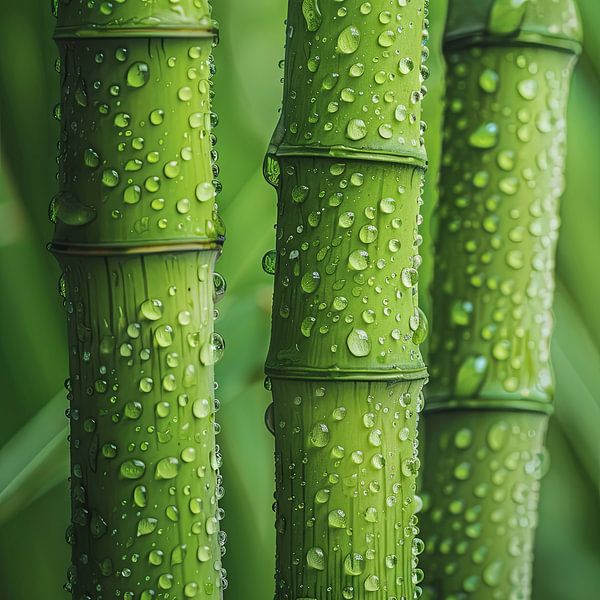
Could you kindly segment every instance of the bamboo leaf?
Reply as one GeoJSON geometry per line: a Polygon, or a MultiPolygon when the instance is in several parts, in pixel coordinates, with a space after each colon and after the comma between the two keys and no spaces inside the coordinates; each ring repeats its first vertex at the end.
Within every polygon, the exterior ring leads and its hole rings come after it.
{"type": "Polygon", "coordinates": [[[61,481],[65,481],[69,473],[68,447],[66,441],[67,433],[64,412],[67,405],[64,390],[59,393],[46,405],[0,449],[0,525],[13,517],[51,489],[61,481]]]}

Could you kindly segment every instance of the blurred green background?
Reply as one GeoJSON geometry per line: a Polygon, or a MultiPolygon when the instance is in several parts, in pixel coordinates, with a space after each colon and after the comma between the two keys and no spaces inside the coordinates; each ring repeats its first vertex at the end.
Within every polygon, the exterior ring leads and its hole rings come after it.
{"type": "MultiPolygon", "coordinates": [[[[0,29],[0,415],[0,600],[53,600],[67,597],[62,588],[69,557],[63,534],[68,521],[66,402],[60,388],[67,374],[64,314],[56,288],[59,271],[44,245],[52,237],[46,209],[55,189],[57,124],[50,115],[58,97],[58,76],[54,69],[53,21],[48,0],[3,1],[0,29]]],[[[285,0],[214,0],[214,14],[221,24],[221,43],[217,51],[216,107],[221,123],[216,132],[224,193],[220,196],[222,215],[228,227],[228,240],[218,268],[230,284],[216,325],[227,341],[227,353],[218,366],[221,433],[218,440],[225,458],[225,528],[228,534],[226,562],[230,585],[226,593],[231,600],[272,598],[274,559],[272,441],[262,421],[269,397],[262,385],[262,363],[267,350],[272,279],[260,270],[261,256],[274,245],[275,194],[261,179],[261,163],[280,105],[285,10],[285,0]]],[[[586,49],[576,72],[569,116],[568,188],[563,200],[563,223],[557,261],[559,281],[555,306],[556,324],[553,352],[557,383],[556,413],[548,437],[553,466],[543,482],[534,579],[535,600],[589,599],[600,589],[600,498],[599,494],[600,372],[600,277],[596,271],[600,252],[600,7],[598,0],[579,0],[585,23],[586,49]]],[[[430,232],[437,191],[443,87],[443,72],[440,49],[446,0],[431,0],[431,75],[426,105],[430,162],[423,233],[426,239],[421,295],[427,310],[427,287],[431,272],[430,232]]]]}

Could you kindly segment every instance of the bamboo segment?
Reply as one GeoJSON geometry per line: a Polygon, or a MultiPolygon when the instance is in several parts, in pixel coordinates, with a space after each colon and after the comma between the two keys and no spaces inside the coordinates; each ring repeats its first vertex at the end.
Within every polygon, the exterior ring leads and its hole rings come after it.
{"type": "Polygon", "coordinates": [[[419,204],[426,158],[421,135],[421,100],[424,94],[426,21],[425,1],[372,3],[349,0],[343,3],[290,0],[288,15],[283,111],[264,165],[267,179],[278,191],[277,249],[263,264],[276,272],[271,345],[266,368],[274,402],[271,424],[276,438],[276,489],[277,534],[276,599],[284,600],[413,598],[422,577],[416,558],[422,549],[416,519],[415,479],[418,467],[416,430],[426,372],[418,347],[428,332],[425,318],[417,306],[419,204]]]}
{"type": "Polygon", "coordinates": [[[217,29],[205,0],[183,0],[175,6],[167,0],[93,3],[64,1],[59,4],[56,37],[59,46],[62,98],[56,112],[62,123],[59,150],[59,192],[49,207],[56,232],[51,246],[64,270],[60,286],[68,316],[70,369],[69,377],[72,519],[66,538],[73,548],[66,588],[76,600],[219,598],[226,582],[221,563],[223,535],[219,530],[221,486],[219,449],[215,442],[214,363],[223,351],[222,339],[213,331],[215,287],[212,273],[225,233],[216,213],[215,196],[220,184],[214,179],[211,92],[212,49],[217,29]]]}
{"type": "Polygon", "coordinates": [[[543,442],[553,394],[550,354],[555,251],[559,226],[559,202],[564,186],[566,111],[570,78],[582,37],[576,9],[571,0],[489,1],[465,4],[451,1],[446,34],[447,102],[435,272],[433,285],[435,334],[432,339],[431,375],[425,423],[424,515],[426,588],[431,598],[529,599],[539,481],[548,463],[543,442]]]}

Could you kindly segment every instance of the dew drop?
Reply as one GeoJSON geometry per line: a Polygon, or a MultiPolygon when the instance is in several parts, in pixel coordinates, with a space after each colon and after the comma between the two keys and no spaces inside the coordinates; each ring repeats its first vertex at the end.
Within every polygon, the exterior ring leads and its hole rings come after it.
{"type": "Polygon", "coordinates": [[[353,328],[348,335],[346,342],[348,348],[353,355],[357,357],[364,357],[369,355],[371,351],[371,341],[366,331],[362,329],[357,329],[353,328]]]}
{"type": "Polygon", "coordinates": [[[309,441],[312,446],[320,448],[327,446],[330,440],[330,433],[328,428],[325,423],[317,423],[312,429],[309,434],[309,441]]]}
{"type": "Polygon", "coordinates": [[[132,64],[127,71],[126,77],[127,85],[133,88],[139,88],[144,86],[149,81],[149,68],[147,63],[139,61],[132,64]]]}
{"type": "Polygon", "coordinates": [[[367,127],[365,123],[362,119],[355,118],[350,120],[348,124],[346,129],[346,133],[347,137],[351,140],[356,141],[360,140],[366,137],[367,133],[367,127]]]}
{"type": "Polygon", "coordinates": [[[469,144],[473,147],[481,149],[489,149],[494,147],[498,141],[498,127],[496,123],[489,122],[482,125],[469,136],[469,144]]]}
{"type": "Polygon", "coordinates": [[[347,54],[353,54],[358,48],[360,43],[361,37],[360,31],[354,26],[352,25],[345,28],[340,34],[337,41],[337,48],[340,53],[347,54]]]}

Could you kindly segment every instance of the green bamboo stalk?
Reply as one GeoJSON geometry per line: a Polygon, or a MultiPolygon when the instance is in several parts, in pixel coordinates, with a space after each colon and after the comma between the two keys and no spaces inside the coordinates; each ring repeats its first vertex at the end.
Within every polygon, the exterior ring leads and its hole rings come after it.
{"type": "Polygon", "coordinates": [[[422,549],[416,518],[415,480],[418,467],[416,429],[426,371],[418,346],[426,336],[427,324],[417,302],[418,233],[420,197],[426,158],[422,137],[421,100],[425,92],[426,0],[369,2],[348,0],[344,3],[290,0],[288,10],[283,111],[265,162],[265,175],[278,191],[277,250],[264,258],[266,270],[275,274],[271,346],[266,367],[275,405],[269,418],[276,438],[276,523],[277,535],[276,598],[282,600],[414,598],[422,577],[416,558],[422,549]]]}
{"type": "Polygon", "coordinates": [[[559,226],[559,200],[564,187],[566,111],[570,78],[581,41],[580,23],[573,0],[479,0],[471,2],[450,1],[445,43],[447,63],[447,103],[434,283],[434,331],[425,426],[424,513],[426,587],[433,598],[529,599],[540,479],[548,465],[544,439],[553,393],[550,353],[555,250],[559,226]]]}
{"type": "Polygon", "coordinates": [[[56,226],[52,248],[63,269],[60,285],[68,316],[70,371],[69,375],[72,519],[66,539],[74,547],[66,587],[76,600],[199,598],[219,598],[225,582],[221,562],[219,449],[215,442],[213,365],[222,351],[222,340],[213,331],[214,296],[213,267],[223,240],[223,228],[216,214],[215,196],[218,188],[211,159],[213,115],[210,111],[212,50],[217,34],[207,0],[102,2],[61,1],[55,37],[59,45],[62,94],[56,113],[62,123],[59,150],[59,194],[53,199],[49,213],[56,226]]]}

